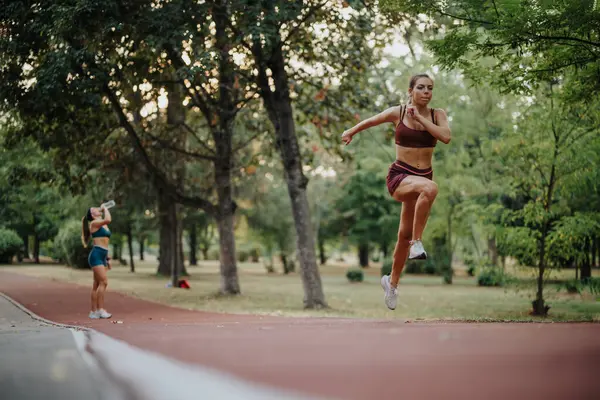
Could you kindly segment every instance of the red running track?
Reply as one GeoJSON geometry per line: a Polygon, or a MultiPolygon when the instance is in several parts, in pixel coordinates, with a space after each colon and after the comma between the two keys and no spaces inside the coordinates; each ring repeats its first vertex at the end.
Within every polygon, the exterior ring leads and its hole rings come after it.
{"type": "Polygon", "coordinates": [[[179,360],[220,369],[250,380],[321,396],[343,399],[465,399],[468,395],[478,399],[598,399],[600,384],[596,377],[600,361],[600,324],[532,323],[405,323],[401,321],[329,318],[294,318],[223,314],[184,310],[138,299],[108,291],[106,299],[107,307],[113,314],[113,320],[88,320],[89,287],[24,276],[0,270],[0,290],[40,316],[56,322],[89,327],[138,347],[160,353],[179,360]]]}

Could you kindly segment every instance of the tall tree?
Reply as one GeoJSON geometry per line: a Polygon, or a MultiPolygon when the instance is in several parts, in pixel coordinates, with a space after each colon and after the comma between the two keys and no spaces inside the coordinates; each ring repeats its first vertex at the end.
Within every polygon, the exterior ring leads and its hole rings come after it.
{"type": "Polygon", "coordinates": [[[522,208],[507,213],[508,222],[518,220],[522,221],[522,226],[505,229],[505,240],[512,248],[512,254],[516,255],[523,264],[537,266],[537,288],[536,297],[533,303],[533,314],[545,316],[549,308],[545,303],[543,292],[545,274],[548,268],[552,250],[548,244],[552,242],[557,247],[573,236],[581,236],[581,232],[575,233],[569,230],[578,225],[587,227],[589,234],[597,233],[597,222],[589,225],[586,220],[598,221],[598,215],[580,214],[572,216],[564,201],[560,200],[561,187],[579,170],[588,166],[586,155],[597,140],[599,130],[593,106],[583,106],[576,104],[561,102],[561,92],[554,82],[548,82],[547,87],[536,96],[536,102],[524,109],[518,121],[518,128],[505,142],[503,148],[507,176],[512,176],[513,194],[520,194],[525,200],[522,208]]]}
{"type": "Polygon", "coordinates": [[[362,2],[336,3],[324,1],[291,2],[283,1],[245,0],[231,3],[235,18],[231,23],[231,27],[244,41],[244,45],[256,71],[254,75],[255,83],[275,132],[277,149],[281,156],[294,218],[302,281],[304,288],[304,304],[306,308],[327,307],[316,260],[314,233],[311,223],[310,209],[306,191],[308,180],[303,171],[303,162],[294,117],[293,103],[296,98],[301,99],[304,87],[318,87],[317,102],[336,92],[348,94],[348,87],[360,77],[364,79],[364,73],[375,58],[377,53],[367,42],[371,39],[380,39],[373,23],[374,15],[362,2]]]}
{"type": "MultiPolygon", "coordinates": [[[[44,9],[18,1],[9,3],[8,35],[2,40],[7,62],[2,68],[2,96],[8,100],[2,107],[17,107],[30,132],[46,145],[79,151],[93,141],[81,137],[93,132],[106,137],[116,128],[129,139],[139,158],[156,183],[166,216],[177,222],[178,209],[171,204],[176,202],[204,210],[218,221],[221,253],[222,292],[234,294],[240,292],[235,255],[233,216],[236,207],[232,195],[233,153],[244,148],[252,137],[233,142],[234,119],[252,97],[244,91],[243,76],[235,76],[232,50],[235,37],[227,27],[228,17],[226,4],[222,1],[197,3],[179,1],[154,3],[122,2],[73,4],[69,2],[56,2],[44,9]],[[157,151],[171,151],[186,159],[212,163],[215,193],[189,195],[199,187],[187,181],[182,185],[182,172],[172,176],[173,169],[165,169],[155,156],[157,151]],[[166,87],[168,107],[166,116],[158,109],[166,87]],[[205,119],[205,125],[199,124],[197,114],[205,119]],[[194,139],[184,141],[183,132],[194,139]],[[60,98],[62,102],[50,102],[50,98],[60,98]],[[69,143],[81,143],[77,149],[69,143]]],[[[171,265],[175,266],[173,281],[177,279],[180,254],[178,242],[180,229],[178,222],[173,228],[171,265]]]]}

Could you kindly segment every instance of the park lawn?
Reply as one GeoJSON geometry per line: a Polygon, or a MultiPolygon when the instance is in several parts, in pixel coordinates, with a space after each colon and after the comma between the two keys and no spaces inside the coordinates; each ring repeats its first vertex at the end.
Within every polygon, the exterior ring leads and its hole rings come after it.
{"type": "MultiPolygon", "coordinates": [[[[218,263],[207,261],[196,267],[188,267],[191,290],[165,288],[169,278],[155,276],[157,264],[152,262],[136,262],[136,273],[130,273],[128,267],[114,267],[109,273],[109,290],[148,300],[184,308],[216,312],[262,314],[292,316],[313,316],[419,320],[504,321],[542,321],[528,315],[535,290],[532,285],[504,288],[478,287],[474,277],[456,276],[452,285],[443,285],[441,277],[409,275],[402,276],[398,306],[395,311],[388,310],[383,303],[383,292],[379,283],[379,268],[369,268],[365,270],[365,281],[351,284],[345,277],[346,267],[339,265],[321,267],[323,286],[330,310],[303,310],[303,293],[301,279],[297,273],[285,275],[279,273],[267,274],[261,264],[238,263],[242,295],[231,297],[218,295],[219,282],[218,263]]],[[[550,316],[545,321],[600,321],[600,301],[588,294],[567,294],[564,290],[558,291],[558,285],[546,285],[546,301],[551,305],[550,316]]],[[[87,270],[77,270],[60,265],[14,265],[1,267],[5,270],[33,276],[91,286],[91,272],[87,270]]]]}

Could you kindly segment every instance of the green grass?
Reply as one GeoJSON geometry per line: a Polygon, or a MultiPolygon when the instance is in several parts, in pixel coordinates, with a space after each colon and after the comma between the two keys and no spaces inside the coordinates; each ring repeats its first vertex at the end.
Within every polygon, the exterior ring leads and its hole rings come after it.
{"type": "MultiPolygon", "coordinates": [[[[600,321],[600,302],[592,295],[568,294],[557,285],[548,285],[546,289],[546,300],[551,306],[549,318],[542,319],[529,316],[534,290],[534,282],[523,277],[517,287],[501,288],[478,287],[474,277],[456,276],[452,285],[443,285],[441,277],[407,275],[402,278],[398,306],[395,311],[389,311],[383,303],[383,292],[379,283],[379,268],[374,267],[365,270],[365,281],[358,283],[349,283],[345,276],[347,266],[336,265],[321,267],[322,280],[326,298],[330,308],[325,310],[303,310],[303,292],[301,280],[298,274],[267,274],[261,264],[239,263],[239,273],[242,295],[231,297],[218,295],[220,280],[217,262],[205,262],[200,266],[188,268],[191,290],[165,288],[168,278],[155,276],[156,263],[137,263],[135,274],[130,273],[127,267],[114,267],[109,273],[109,289],[140,298],[184,308],[218,312],[245,313],[296,316],[316,316],[414,320],[521,321],[600,321]]],[[[22,266],[4,266],[3,269],[29,275],[86,285],[91,285],[92,276],[90,270],[76,270],[56,265],[22,266]]]]}

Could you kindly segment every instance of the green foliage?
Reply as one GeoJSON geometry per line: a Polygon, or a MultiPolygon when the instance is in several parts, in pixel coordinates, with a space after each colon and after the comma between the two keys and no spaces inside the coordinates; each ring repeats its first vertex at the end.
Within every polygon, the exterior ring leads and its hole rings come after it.
{"type": "Polygon", "coordinates": [[[383,261],[382,266],[380,272],[380,274],[381,276],[390,275],[392,271],[393,261],[393,259],[391,258],[387,258],[383,261]]]}
{"type": "Polygon", "coordinates": [[[388,242],[390,237],[394,237],[397,230],[398,216],[394,217],[392,223],[387,222],[396,205],[387,192],[385,181],[386,167],[381,161],[373,158],[366,158],[358,162],[356,170],[349,178],[340,196],[335,203],[336,219],[334,223],[338,225],[340,229],[347,232],[352,242],[356,244],[367,243],[383,243],[388,242]]]}
{"type": "Polygon", "coordinates": [[[477,277],[477,281],[479,286],[491,286],[489,287],[498,286],[504,286],[507,282],[507,278],[503,270],[498,267],[493,266],[489,266],[481,269],[477,277]]]}
{"type": "Polygon", "coordinates": [[[539,260],[539,256],[538,243],[539,233],[527,227],[508,227],[500,230],[497,236],[497,244],[499,251],[505,254],[509,254],[514,257],[523,265],[531,266],[536,265],[539,260]]]}
{"type": "Polygon", "coordinates": [[[468,255],[466,256],[465,256],[463,261],[467,267],[467,274],[470,276],[475,276],[475,275],[477,268],[477,260],[472,255],[468,255]]]}
{"type": "Polygon", "coordinates": [[[445,68],[460,68],[472,78],[482,81],[492,80],[500,88],[522,93],[530,93],[539,83],[555,78],[563,78],[566,72],[577,74],[577,78],[574,86],[570,88],[572,98],[577,101],[592,99],[600,84],[598,49],[600,45],[597,34],[597,24],[600,17],[600,9],[593,6],[596,2],[592,0],[580,1],[495,1],[484,3],[479,0],[458,0],[447,2],[432,0],[382,0],[380,6],[385,14],[403,12],[412,16],[423,15],[429,17],[429,26],[435,34],[443,26],[446,35],[436,37],[428,41],[428,45],[445,68]]]}
{"type": "Polygon", "coordinates": [[[62,226],[54,240],[55,253],[59,255],[59,259],[68,265],[75,268],[88,268],[88,257],[90,249],[89,244],[87,249],[83,247],[81,240],[81,220],[70,220],[62,226]]]}
{"type": "Polygon", "coordinates": [[[0,264],[12,263],[12,258],[21,250],[23,246],[23,242],[17,233],[13,230],[0,227],[0,264]]]}
{"type": "Polygon", "coordinates": [[[586,291],[596,296],[600,295],[600,278],[588,278],[582,281],[574,279],[566,281],[563,285],[563,288],[569,293],[573,293],[582,294],[586,291]]]}
{"type": "Polygon", "coordinates": [[[424,269],[424,265],[423,261],[415,260],[407,260],[404,268],[403,273],[412,274],[423,274],[425,273],[424,269]]]}
{"type": "Polygon", "coordinates": [[[351,282],[362,282],[364,279],[364,272],[359,268],[352,268],[354,269],[349,269],[346,273],[346,275],[347,279],[351,282]]]}

